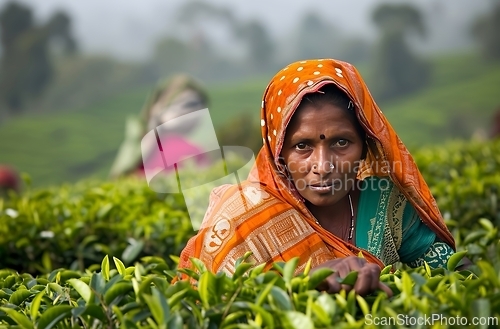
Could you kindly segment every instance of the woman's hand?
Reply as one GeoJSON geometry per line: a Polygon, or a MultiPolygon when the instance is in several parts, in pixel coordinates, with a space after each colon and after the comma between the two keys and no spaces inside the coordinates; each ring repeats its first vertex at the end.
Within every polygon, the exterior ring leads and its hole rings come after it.
{"type": "Polygon", "coordinates": [[[363,258],[353,256],[349,256],[344,258],[340,258],[328,261],[318,266],[311,270],[311,273],[320,268],[328,268],[334,270],[335,272],[324,280],[317,288],[318,290],[325,291],[329,293],[336,293],[342,290],[351,291],[353,288],[358,295],[366,295],[377,290],[382,290],[390,297],[393,295],[392,290],[386,285],[380,281],[380,274],[381,270],[379,266],[373,263],[369,263],[363,258]],[[338,278],[343,278],[353,271],[359,272],[354,286],[342,284],[338,282],[338,278]]]}

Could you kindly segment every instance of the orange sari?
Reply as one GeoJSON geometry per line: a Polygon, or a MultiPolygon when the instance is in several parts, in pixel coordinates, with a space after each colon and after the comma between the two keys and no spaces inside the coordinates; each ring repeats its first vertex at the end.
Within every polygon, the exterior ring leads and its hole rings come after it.
{"type": "Polygon", "coordinates": [[[273,262],[286,261],[294,257],[299,257],[299,267],[296,271],[301,271],[310,258],[313,267],[335,258],[361,254],[370,262],[383,266],[382,262],[370,253],[342,240],[323,228],[318,224],[291,182],[282,175],[283,169],[279,159],[287,126],[305,94],[318,91],[323,85],[333,83],[347,94],[355,106],[356,115],[367,135],[368,152],[358,171],[358,180],[371,176],[388,176],[413,206],[424,223],[443,241],[455,249],[454,239],[445,225],[434,198],[408,151],[376,104],[356,68],[348,63],[331,59],[315,59],[290,64],[275,75],[264,92],[261,113],[263,144],[249,178],[238,186],[224,185],[214,190],[211,195],[210,203],[201,228],[197,235],[191,238],[181,254],[179,268],[191,267],[189,257],[196,257],[203,261],[209,270],[216,272],[223,271],[229,274],[233,273],[236,260],[249,251],[253,252],[253,260],[257,263],[266,263],[266,268],[270,268],[273,262]]]}

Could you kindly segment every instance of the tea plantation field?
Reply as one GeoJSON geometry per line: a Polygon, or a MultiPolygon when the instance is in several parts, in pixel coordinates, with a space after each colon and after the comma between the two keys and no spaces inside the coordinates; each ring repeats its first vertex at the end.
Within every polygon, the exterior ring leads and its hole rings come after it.
{"type": "MultiPolygon", "coordinates": [[[[264,272],[262,266],[254,266],[242,258],[233,277],[209,272],[199,260],[193,260],[193,271],[176,269],[179,252],[194,233],[181,194],[158,194],[149,189],[141,179],[124,179],[114,182],[90,180],[47,188],[28,188],[20,195],[10,195],[9,199],[0,199],[0,327],[27,328],[376,328],[498,328],[500,309],[500,140],[482,142],[474,141],[449,142],[441,146],[420,148],[414,152],[414,158],[421,169],[457,242],[457,252],[449,261],[446,268],[432,269],[426,266],[414,269],[397,264],[382,271],[381,278],[394,292],[391,298],[381,292],[362,297],[345,291],[335,294],[320,292],[314,289],[329,271],[295,274],[296,259],[274,265],[274,271],[264,272]],[[464,254],[475,263],[469,270],[455,270],[464,254]]],[[[343,279],[345,284],[353,284],[357,278],[354,273],[343,279]]],[[[215,175],[208,169],[207,176],[215,175]]]]}
{"type": "MultiPolygon", "coordinates": [[[[34,186],[45,186],[67,182],[73,183],[84,178],[105,179],[124,134],[125,117],[138,114],[146,99],[149,89],[139,89],[128,92],[85,108],[62,111],[46,114],[22,116],[0,124],[0,163],[7,163],[30,175],[34,186]]],[[[409,148],[440,144],[451,138],[468,138],[474,133],[487,132],[491,125],[492,114],[500,105],[500,94],[497,89],[500,84],[500,64],[488,63],[478,59],[475,55],[449,55],[433,59],[434,73],[431,83],[418,93],[380,106],[409,148]]],[[[211,101],[209,108],[216,129],[240,131],[240,125],[256,125],[251,134],[258,130],[258,118],[261,99],[265,86],[272,74],[250,80],[207,86],[211,101]],[[249,117],[235,124],[232,120],[244,114],[249,117]]],[[[370,79],[367,72],[368,84],[376,83],[376,79],[370,79]]],[[[256,135],[254,140],[260,141],[260,137],[256,135]]]]}

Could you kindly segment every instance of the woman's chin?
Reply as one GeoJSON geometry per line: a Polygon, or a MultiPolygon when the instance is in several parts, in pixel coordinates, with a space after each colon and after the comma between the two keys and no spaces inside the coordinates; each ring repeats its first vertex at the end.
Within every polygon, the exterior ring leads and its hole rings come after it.
{"type": "Polygon", "coordinates": [[[339,200],[339,197],[330,193],[326,193],[322,194],[315,193],[315,195],[311,195],[303,196],[308,202],[314,206],[319,207],[326,207],[335,205],[339,200]]]}

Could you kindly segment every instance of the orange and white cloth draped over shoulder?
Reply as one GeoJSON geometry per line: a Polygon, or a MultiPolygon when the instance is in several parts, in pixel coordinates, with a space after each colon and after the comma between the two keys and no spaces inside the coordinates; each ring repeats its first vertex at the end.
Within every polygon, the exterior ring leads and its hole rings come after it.
{"type": "MultiPolygon", "coordinates": [[[[445,225],[434,198],[409,153],[373,99],[365,83],[355,67],[348,63],[332,59],[316,59],[292,63],[277,73],[266,88],[262,102],[261,119],[263,146],[256,159],[256,163],[247,180],[238,186],[224,185],[214,189],[202,226],[198,234],[191,238],[181,254],[179,268],[191,268],[190,257],[198,258],[213,272],[223,271],[229,275],[233,273],[236,260],[249,251],[253,253],[252,257],[256,264],[266,263],[266,269],[270,268],[273,262],[286,261],[294,257],[299,257],[299,273],[310,258],[314,267],[326,261],[340,257],[363,254],[367,261],[383,266],[399,260],[397,256],[384,259],[383,252],[376,254],[344,241],[323,228],[318,224],[291,182],[284,177],[279,158],[287,126],[304,95],[318,91],[323,85],[333,83],[348,95],[355,107],[356,115],[367,135],[368,152],[357,174],[358,179],[362,180],[372,177],[383,177],[392,182],[399,194],[411,204],[419,218],[449,250],[455,249],[454,239],[445,225]]],[[[393,240],[382,245],[402,245],[396,236],[393,240]]],[[[391,240],[390,234],[379,234],[391,240]]]]}

